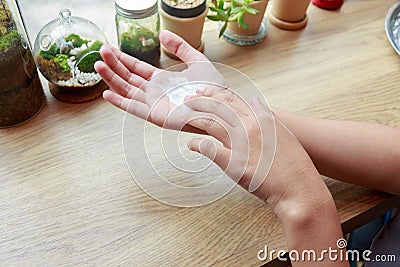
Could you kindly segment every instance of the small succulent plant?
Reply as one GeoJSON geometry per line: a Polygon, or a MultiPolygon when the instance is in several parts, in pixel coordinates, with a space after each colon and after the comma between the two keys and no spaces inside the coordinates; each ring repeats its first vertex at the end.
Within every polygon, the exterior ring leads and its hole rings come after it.
{"type": "Polygon", "coordinates": [[[258,0],[212,0],[209,9],[214,13],[207,16],[210,20],[223,22],[222,26],[219,33],[219,37],[221,37],[225,31],[228,25],[228,22],[236,22],[240,28],[248,29],[248,24],[244,20],[244,14],[248,13],[254,15],[259,13],[258,10],[251,7],[250,4],[255,1],[260,1],[258,0]]]}

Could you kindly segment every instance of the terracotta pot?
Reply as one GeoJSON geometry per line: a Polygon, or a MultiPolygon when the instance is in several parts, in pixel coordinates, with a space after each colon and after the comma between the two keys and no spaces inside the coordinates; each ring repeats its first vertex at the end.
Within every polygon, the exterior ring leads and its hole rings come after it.
{"type": "Polygon", "coordinates": [[[308,19],[306,12],[310,3],[310,0],[273,0],[272,7],[268,13],[268,17],[271,23],[277,27],[282,29],[289,30],[296,30],[305,27],[307,23],[308,19]]]}
{"type": "Polygon", "coordinates": [[[249,28],[248,30],[241,28],[238,27],[237,22],[229,22],[228,24],[228,28],[227,30],[233,33],[240,35],[247,36],[251,36],[257,34],[259,30],[261,24],[264,18],[264,16],[268,2],[268,0],[260,0],[262,1],[257,1],[250,3],[251,7],[256,9],[260,12],[258,14],[254,15],[246,13],[244,16],[244,21],[248,24],[249,28]]]}
{"type": "MultiPolygon", "coordinates": [[[[198,50],[202,52],[204,49],[204,43],[202,40],[202,35],[205,18],[208,12],[208,7],[205,3],[204,7],[204,11],[200,14],[194,17],[180,17],[172,15],[168,13],[163,9],[160,1],[159,9],[161,21],[161,25],[162,29],[168,30],[175,33],[181,37],[186,41],[193,47],[198,50]]],[[[163,49],[164,53],[170,57],[177,58],[164,48],[163,49]]]]}

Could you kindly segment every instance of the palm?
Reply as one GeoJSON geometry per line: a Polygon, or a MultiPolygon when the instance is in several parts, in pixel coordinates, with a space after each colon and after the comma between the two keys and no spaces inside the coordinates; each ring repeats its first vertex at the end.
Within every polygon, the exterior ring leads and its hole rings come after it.
{"type": "MultiPolygon", "coordinates": [[[[100,52],[105,62],[97,62],[95,65],[96,70],[110,87],[115,92],[109,91],[104,92],[104,98],[115,106],[143,119],[147,120],[161,127],[180,130],[199,132],[192,127],[185,124],[186,119],[185,116],[187,107],[171,100],[168,95],[169,89],[179,84],[182,79],[189,81],[209,81],[220,84],[223,83],[223,78],[204,55],[191,47],[179,37],[169,32],[163,31],[159,37],[164,46],[171,51],[177,51],[174,53],[187,64],[188,68],[182,71],[170,71],[162,70],[122,53],[114,47],[107,45],[102,47],[100,52]]],[[[185,97],[182,94],[181,101],[185,97]]]]}
{"type": "Polygon", "coordinates": [[[145,102],[149,111],[149,116],[147,120],[161,127],[175,129],[181,128],[185,125],[178,125],[178,118],[173,118],[174,110],[176,107],[169,99],[169,97],[165,94],[161,88],[155,86],[147,85],[146,88],[146,95],[145,102]]]}
{"type": "MultiPolygon", "coordinates": [[[[183,104],[185,95],[194,95],[198,86],[205,86],[197,81],[204,81],[216,83],[223,83],[223,78],[218,71],[214,68],[210,62],[198,62],[194,63],[188,64],[188,68],[182,71],[158,70],[155,75],[153,75],[151,79],[143,84],[141,89],[146,93],[145,103],[146,103],[150,111],[148,120],[157,125],[166,128],[181,130],[187,125],[183,122],[187,121],[186,115],[188,110],[188,108],[183,104]]],[[[176,69],[178,67],[175,66],[172,68],[176,69]]]]}

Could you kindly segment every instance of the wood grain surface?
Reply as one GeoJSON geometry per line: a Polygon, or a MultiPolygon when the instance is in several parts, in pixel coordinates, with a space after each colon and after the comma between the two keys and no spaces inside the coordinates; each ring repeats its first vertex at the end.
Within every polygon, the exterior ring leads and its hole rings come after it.
{"type": "MultiPolygon", "coordinates": [[[[65,104],[54,99],[48,91],[48,85],[44,83],[47,96],[47,104],[40,114],[31,121],[20,126],[0,131],[0,265],[7,266],[255,266],[265,264],[257,259],[257,251],[267,245],[271,249],[287,249],[281,225],[268,206],[240,188],[236,188],[223,198],[208,205],[196,208],[178,208],[155,201],[141,190],[134,182],[125,163],[121,136],[124,114],[102,100],[80,105],[65,104]]],[[[400,127],[400,60],[387,40],[384,29],[384,17],[395,0],[348,0],[339,11],[325,11],[310,5],[308,26],[303,30],[293,32],[283,31],[271,26],[267,38],[260,44],[249,47],[234,46],[218,38],[217,23],[206,22],[204,34],[206,44],[205,53],[212,61],[223,63],[240,70],[257,84],[271,105],[304,115],[322,118],[375,122],[400,127]]],[[[114,20],[114,1],[58,1],[20,0],[31,43],[42,25],[56,16],[60,8],[71,7],[73,15],[86,17],[100,26],[107,34],[111,43],[116,44],[114,20]]],[[[389,199],[389,195],[325,178],[334,198],[343,223],[389,199]]],[[[179,63],[163,56],[161,66],[166,67],[179,63]]]]}

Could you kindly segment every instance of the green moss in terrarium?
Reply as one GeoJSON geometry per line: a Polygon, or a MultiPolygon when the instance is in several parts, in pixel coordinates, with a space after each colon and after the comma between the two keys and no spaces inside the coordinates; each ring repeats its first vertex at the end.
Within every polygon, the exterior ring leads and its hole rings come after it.
{"type": "Polygon", "coordinates": [[[80,71],[87,73],[91,73],[95,72],[94,66],[95,62],[102,60],[102,58],[99,53],[95,51],[96,52],[91,53],[87,55],[79,62],[78,66],[77,66],[80,71]]]}
{"type": "Polygon", "coordinates": [[[94,65],[96,61],[102,60],[102,58],[99,52],[98,52],[103,44],[101,41],[95,41],[91,46],[84,50],[79,53],[76,58],[77,58],[77,62],[79,62],[77,66],[80,71],[88,73],[92,73],[95,72],[94,65]]]}
{"type": "Polygon", "coordinates": [[[123,33],[121,37],[121,50],[126,51],[133,51],[145,53],[159,47],[159,40],[157,36],[155,36],[153,32],[146,28],[142,27],[138,29],[137,28],[136,33],[132,33],[134,32],[133,30],[128,32],[123,33]]]}
{"type": "Polygon", "coordinates": [[[15,29],[12,30],[5,34],[0,36],[0,52],[8,52],[10,48],[14,46],[15,44],[19,42],[20,37],[18,31],[15,29]]]}
{"type": "Polygon", "coordinates": [[[160,45],[158,36],[154,34],[151,30],[142,27],[137,29],[135,32],[133,28],[129,31],[122,34],[120,38],[120,49],[124,52],[132,56],[149,63],[155,65],[159,64],[160,52],[160,45]]]}
{"type": "Polygon", "coordinates": [[[48,60],[52,59],[56,57],[56,55],[60,53],[60,48],[55,44],[54,44],[48,49],[50,50],[44,51],[46,50],[41,50],[39,53],[41,57],[48,60]]]}
{"type": "Polygon", "coordinates": [[[67,42],[71,41],[74,47],[76,48],[80,47],[84,44],[87,44],[88,42],[88,40],[82,39],[79,35],[75,34],[71,34],[65,38],[66,42],[67,42]]]}
{"type": "Polygon", "coordinates": [[[7,34],[8,31],[13,27],[14,23],[13,19],[12,18],[11,13],[5,1],[3,0],[1,0],[0,3],[0,34],[7,34]]]}
{"type": "Polygon", "coordinates": [[[63,54],[57,54],[55,58],[54,57],[54,62],[58,64],[63,72],[67,72],[71,70],[71,69],[68,63],[68,56],[63,54]]]}
{"type": "Polygon", "coordinates": [[[102,42],[97,40],[97,41],[94,42],[91,46],[84,50],[78,53],[76,57],[77,57],[78,60],[80,58],[84,55],[89,52],[94,51],[99,51],[100,49],[103,44],[102,42]]]}

